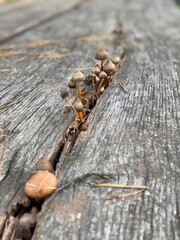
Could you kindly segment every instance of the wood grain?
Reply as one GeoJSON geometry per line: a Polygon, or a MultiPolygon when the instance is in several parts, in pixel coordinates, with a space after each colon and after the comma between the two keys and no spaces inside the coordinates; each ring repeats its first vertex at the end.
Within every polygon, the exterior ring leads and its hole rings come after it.
{"type": "MultiPolygon", "coordinates": [[[[178,53],[180,48],[178,40],[180,36],[180,32],[177,23],[180,18],[180,14],[171,1],[141,1],[123,1],[113,2],[116,7],[117,15],[116,21],[122,24],[127,43],[126,52],[126,62],[113,83],[102,96],[88,119],[90,126],[87,132],[80,134],[72,151],[66,155],[64,165],[57,170],[57,174],[62,178],[61,185],[63,189],[56,192],[43,206],[39,219],[40,223],[35,232],[34,239],[42,239],[46,236],[49,240],[52,235],[54,239],[179,239],[180,235],[179,227],[179,181],[179,144],[180,140],[179,129],[179,74],[180,58],[178,53]],[[149,185],[151,189],[133,198],[104,201],[101,197],[121,191],[104,188],[93,188],[92,184],[96,182],[103,182],[108,180],[116,183],[136,185],[149,185]],[[120,79],[128,86],[129,91],[126,95],[118,86],[120,79]],[[45,226],[49,226],[48,233],[45,226]]],[[[98,14],[99,8],[93,14],[98,14]]],[[[83,8],[83,12],[88,11],[83,8]]],[[[104,6],[103,1],[101,8],[104,6]]]]}
{"type": "MultiPolygon", "coordinates": [[[[66,47],[70,50],[70,55],[62,59],[60,64],[48,59],[30,56],[24,56],[24,60],[14,63],[18,72],[2,73],[1,101],[4,103],[17,98],[17,103],[1,111],[1,118],[4,134],[11,137],[1,168],[0,197],[0,209],[1,215],[14,204],[22,201],[23,195],[22,187],[27,179],[31,174],[34,165],[40,156],[49,155],[59,147],[57,143],[72,120],[72,115],[64,116],[61,111],[65,103],[59,98],[58,90],[64,87],[72,72],[71,68],[92,66],[95,62],[93,58],[97,49],[101,46],[105,46],[110,55],[119,54],[123,44],[126,50],[126,60],[122,68],[117,74],[112,84],[101,96],[88,119],[90,125],[88,131],[80,134],[77,139],[73,149],[69,150],[67,143],[62,153],[56,168],[56,174],[60,182],[59,188],[50,198],[46,199],[38,216],[38,220],[33,239],[125,239],[145,239],[149,240],[179,239],[180,235],[179,226],[180,222],[179,203],[180,191],[179,187],[180,179],[179,175],[180,169],[179,160],[180,146],[179,110],[180,46],[179,42],[180,36],[179,24],[180,13],[173,2],[166,0],[153,1],[143,0],[134,1],[114,0],[106,3],[101,0],[85,2],[77,9],[73,9],[65,14],[54,19],[13,39],[10,43],[18,46],[26,42],[44,39],[50,36],[63,42],[62,46],[57,44],[40,47],[40,51],[58,51],[59,47],[66,47]],[[148,185],[150,189],[139,195],[126,199],[119,199],[106,201],[102,198],[108,194],[113,195],[121,191],[109,188],[94,188],[94,183],[107,182],[134,185],[148,185]],[[119,81],[124,82],[128,88],[128,93],[124,93],[119,86],[119,81]],[[119,32],[123,29],[124,37],[119,32]]],[[[3,62],[0,63],[0,68],[12,67],[12,63],[3,62]]],[[[19,57],[11,57],[7,59],[13,61],[19,57]]]]}

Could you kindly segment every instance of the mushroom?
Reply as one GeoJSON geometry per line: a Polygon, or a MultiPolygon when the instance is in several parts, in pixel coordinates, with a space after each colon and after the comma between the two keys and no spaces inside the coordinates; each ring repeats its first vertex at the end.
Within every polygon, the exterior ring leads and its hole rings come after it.
{"type": "Polygon", "coordinates": [[[76,100],[74,104],[74,107],[76,110],[78,112],[80,121],[83,123],[83,113],[82,113],[84,109],[83,103],[79,100],[76,100]]]}
{"type": "Polygon", "coordinates": [[[85,123],[81,125],[80,130],[83,131],[87,131],[89,125],[86,123],[85,123]]]}
{"type": "Polygon", "coordinates": [[[110,59],[104,66],[104,73],[105,71],[108,75],[109,74],[115,70],[115,66],[110,59]]]}
{"type": "Polygon", "coordinates": [[[101,71],[99,75],[99,77],[101,81],[98,87],[98,89],[97,93],[100,94],[100,90],[103,85],[103,84],[106,85],[105,79],[106,80],[108,76],[107,76],[106,72],[102,71],[101,71]],[[103,83],[105,82],[105,84],[103,83]]]}
{"type": "Polygon", "coordinates": [[[63,111],[64,115],[65,114],[71,111],[71,108],[68,106],[64,106],[63,111]]]}
{"type": "Polygon", "coordinates": [[[79,116],[73,105],[68,97],[68,95],[69,95],[67,91],[63,90],[62,91],[61,89],[60,94],[62,98],[67,100],[69,102],[70,106],[74,113],[77,119],[78,117],[79,119],[79,116]]]}
{"type": "MultiPolygon", "coordinates": [[[[73,81],[78,83],[78,96],[80,101],[82,102],[81,90],[80,83],[81,81],[82,83],[85,79],[85,76],[81,73],[79,69],[75,71],[72,77],[72,79],[73,81]]],[[[86,114],[85,113],[84,108],[83,111],[82,110],[83,113],[84,118],[86,114]]]]}
{"type": "Polygon", "coordinates": [[[47,157],[41,157],[37,162],[35,165],[36,172],[37,171],[48,171],[52,173],[54,173],[54,171],[53,167],[51,163],[47,157]]]}
{"type": "Polygon", "coordinates": [[[100,73],[101,69],[101,68],[98,64],[93,67],[92,68],[91,72],[96,75],[98,75],[100,73]]]}
{"type": "Polygon", "coordinates": [[[74,91],[74,96],[77,101],[78,97],[77,99],[76,89],[76,85],[77,86],[76,82],[71,79],[68,83],[69,88],[73,89],[74,91]]]}
{"type": "Polygon", "coordinates": [[[116,65],[118,65],[120,61],[120,58],[118,56],[114,56],[116,57],[111,58],[112,63],[116,65]]]}
{"type": "Polygon", "coordinates": [[[103,63],[108,57],[108,55],[104,48],[102,48],[96,53],[95,58],[96,59],[101,61],[101,72],[103,69],[103,63]]]}
{"type": "Polygon", "coordinates": [[[25,191],[26,195],[34,199],[42,199],[50,195],[54,192],[57,187],[58,183],[57,179],[55,175],[47,171],[38,171],[37,173],[30,177],[30,178],[26,183],[24,189],[24,193],[25,191]]]}

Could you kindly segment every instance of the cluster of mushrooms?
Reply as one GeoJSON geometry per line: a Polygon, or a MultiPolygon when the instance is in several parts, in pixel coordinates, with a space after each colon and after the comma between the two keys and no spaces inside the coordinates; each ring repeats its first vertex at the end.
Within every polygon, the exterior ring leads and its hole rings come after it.
{"type": "MultiPolygon", "coordinates": [[[[102,48],[95,54],[95,59],[100,61],[100,63],[91,68],[91,72],[86,78],[79,69],[75,71],[71,79],[68,83],[68,87],[72,90],[75,100],[73,104],[69,97],[68,91],[64,90],[59,91],[62,98],[67,100],[70,106],[65,106],[63,110],[64,113],[68,113],[72,110],[75,116],[75,121],[76,127],[80,125],[80,131],[86,131],[88,127],[87,123],[85,122],[88,115],[91,110],[94,106],[96,102],[99,97],[112,81],[115,73],[116,72],[121,60],[119,57],[114,57],[110,60],[107,61],[108,55],[104,48],[102,48]],[[82,88],[82,84],[93,85],[88,93],[87,88],[83,87],[82,88]]],[[[27,196],[33,199],[42,199],[48,196],[54,192],[58,185],[58,182],[56,177],[51,163],[48,158],[43,157],[38,160],[35,166],[36,173],[31,176],[24,186],[24,190],[27,196]]]]}
{"type": "Polygon", "coordinates": [[[87,116],[91,110],[94,106],[97,100],[104,91],[109,85],[111,83],[115,73],[116,72],[121,60],[119,57],[114,57],[108,60],[108,55],[105,49],[103,47],[96,53],[95,58],[96,60],[100,61],[100,63],[91,68],[91,72],[86,78],[84,75],[78,68],[72,76],[71,80],[68,83],[68,87],[72,90],[75,99],[74,103],[71,102],[68,91],[64,90],[59,91],[62,98],[67,100],[70,106],[65,106],[62,113],[68,113],[72,110],[75,116],[75,120],[80,126],[80,131],[87,131],[88,126],[85,122],[87,116]],[[83,84],[92,85],[92,89],[88,92],[86,87],[82,87],[83,84]]]}

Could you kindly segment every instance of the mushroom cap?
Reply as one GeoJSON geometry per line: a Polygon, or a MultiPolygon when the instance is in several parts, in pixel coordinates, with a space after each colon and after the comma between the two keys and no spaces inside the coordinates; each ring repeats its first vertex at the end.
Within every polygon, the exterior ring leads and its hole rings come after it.
{"type": "Polygon", "coordinates": [[[120,58],[118,56],[114,56],[116,57],[111,58],[112,63],[116,65],[117,64],[120,62],[120,58]]]}
{"type": "Polygon", "coordinates": [[[80,82],[85,80],[85,76],[84,75],[80,70],[76,70],[73,75],[72,78],[73,81],[76,82],[80,82]]]}
{"type": "Polygon", "coordinates": [[[25,227],[29,228],[27,227],[33,227],[35,225],[36,221],[35,217],[28,213],[26,213],[23,215],[22,216],[19,221],[19,226],[27,228],[25,227]]]}
{"type": "Polygon", "coordinates": [[[63,99],[67,97],[68,97],[68,92],[66,90],[62,90],[60,91],[60,95],[63,99]]]}
{"type": "Polygon", "coordinates": [[[82,102],[80,100],[76,100],[74,104],[74,107],[77,112],[82,112],[83,108],[84,108],[82,102]]]}
{"type": "Polygon", "coordinates": [[[38,172],[32,176],[30,178],[26,183],[24,187],[24,191],[26,194],[28,196],[34,199],[42,199],[50,195],[54,192],[58,185],[58,183],[57,179],[55,175],[47,171],[40,171],[38,172]]]}
{"type": "Polygon", "coordinates": [[[54,173],[54,171],[53,167],[51,163],[47,157],[41,157],[37,162],[35,165],[36,172],[37,171],[48,171],[52,173],[54,173]]]}
{"type": "Polygon", "coordinates": [[[69,88],[75,89],[77,85],[76,82],[71,79],[68,83],[69,88]]]}
{"type": "Polygon", "coordinates": [[[105,88],[104,90],[104,87],[101,87],[100,89],[100,93],[104,92],[105,88]]]}
{"type": "Polygon", "coordinates": [[[68,106],[64,106],[63,111],[64,115],[65,114],[71,111],[71,108],[68,106]]]}
{"type": "Polygon", "coordinates": [[[81,125],[80,130],[83,131],[87,131],[89,125],[86,123],[85,123],[81,125]]]}
{"type": "Polygon", "coordinates": [[[108,55],[104,48],[102,48],[96,53],[95,58],[96,59],[102,61],[106,60],[108,57],[108,55]]]}
{"type": "Polygon", "coordinates": [[[99,77],[100,79],[105,78],[107,78],[107,76],[106,72],[102,71],[101,71],[99,75],[99,77]]]}
{"type": "Polygon", "coordinates": [[[84,81],[85,84],[90,85],[92,82],[92,78],[89,76],[87,77],[86,78],[84,81]]]}
{"type": "Polygon", "coordinates": [[[97,76],[96,75],[95,81],[98,82],[100,81],[100,78],[97,76]]]}
{"type": "Polygon", "coordinates": [[[98,75],[100,73],[101,69],[102,68],[98,65],[95,66],[91,68],[93,69],[91,70],[92,74],[98,75]]]}
{"type": "Polygon", "coordinates": [[[115,70],[115,66],[110,59],[103,67],[104,72],[109,73],[115,70]]]}

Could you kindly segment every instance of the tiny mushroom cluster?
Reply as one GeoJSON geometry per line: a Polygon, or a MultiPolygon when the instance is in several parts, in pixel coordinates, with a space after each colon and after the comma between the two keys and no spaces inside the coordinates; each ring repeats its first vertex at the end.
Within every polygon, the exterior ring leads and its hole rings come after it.
{"type": "Polygon", "coordinates": [[[114,57],[109,60],[108,55],[105,49],[101,48],[96,54],[95,59],[101,62],[91,68],[91,73],[85,77],[83,73],[78,69],[73,73],[72,77],[68,83],[68,87],[73,91],[74,99],[74,103],[70,100],[68,91],[64,90],[59,91],[62,98],[67,100],[70,106],[64,106],[63,112],[64,114],[68,113],[72,110],[75,116],[75,120],[80,126],[80,131],[86,131],[88,127],[85,123],[86,118],[91,109],[93,108],[97,100],[104,91],[109,85],[112,81],[113,77],[116,72],[121,60],[119,57],[114,57]],[[92,89],[81,86],[85,84],[88,85],[92,85],[92,89]]]}
{"type": "Polygon", "coordinates": [[[54,175],[54,171],[52,165],[49,160],[49,159],[45,157],[41,157],[38,161],[35,166],[36,173],[29,178],[24,187],[24,191],[26,194],[28,196],[33,199],[38,199],[36,200],[42,199],[48,196],[54,192],[57,187],[58,183],[56,176],[54,175]]]}

